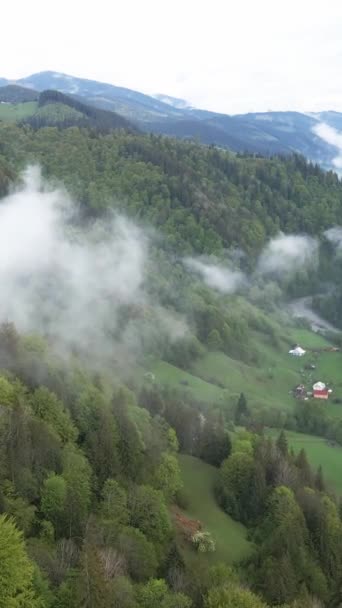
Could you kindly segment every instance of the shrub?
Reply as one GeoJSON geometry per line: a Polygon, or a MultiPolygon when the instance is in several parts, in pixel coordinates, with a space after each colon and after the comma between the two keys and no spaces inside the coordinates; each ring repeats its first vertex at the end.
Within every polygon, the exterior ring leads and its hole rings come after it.
{"type": "Polygon", "coordinates": [[[192,537],[192,542],[195,546],[199,552],[203,553],[214,552],[216,549],[215,543],[210,533],[206,532],[197,531],[192,537]]]}

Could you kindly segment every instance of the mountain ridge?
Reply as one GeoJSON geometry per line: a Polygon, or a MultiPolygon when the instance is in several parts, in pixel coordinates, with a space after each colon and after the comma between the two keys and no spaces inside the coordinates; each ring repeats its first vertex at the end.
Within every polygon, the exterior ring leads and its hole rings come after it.
{"type": "Polygon", "coordinates": [[[48,126],[56,126],[60,128],[65,128],[73,126],[92,128],[104,133],[117,129],[124,129],[132,133],[137,132],[137,128],[124,117],[114,112],[98,108],[92,105],[85,103],[83,98],[79,98],[54,90],[45,90],[39,93],[33,89],[11,84],[0,88],[0,121],[10,122],[25,123],[36,129],[48,126]]]}
{"type": "Polygon", "coordinates": [[[191,107],[183,100],[164,94],[152,96],[130,89],[89,79],[80,78],[53,71],[43,71],[15,81],[0,78],[0,85],[14,84],[39,92],[53,89],[100,109],[115,112],[136,125],[139,129],[182,139],[195,139],[205,144],[229,149],[237,153],[250,153],[271,156],[275,154],[285,154],[298,153],[328,169],[335,168],[334,159],[337,155],[336,147],[315,133],[313,128],[323,120],[333,129],[342,129],[342,113],[334,112],[328,110],[317,113],[291,111],[263,112],[230,115],[191,107]]]}

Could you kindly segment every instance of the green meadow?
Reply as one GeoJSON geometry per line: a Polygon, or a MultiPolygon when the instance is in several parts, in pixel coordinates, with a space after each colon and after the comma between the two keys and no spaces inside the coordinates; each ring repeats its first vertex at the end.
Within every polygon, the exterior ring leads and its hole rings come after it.
{"type": "MultiPolygon", "coordinates": [[[[247,530],[243,525],[235,521],[221,510],[215,501],[214,492],[214,487],[218,470],[198,459],[187,455],[180,455],[179,459],[184,485],[184,491],[188,504],[184,512],[187,517],[201,521],[205,530],[210,532],[216,544],[216,552],[207,556],[208,562],[223,561],[231,563],[241,560],[251,552],[253,546],[247,539],[247,530]]],[[[188,541],[182,541],[181,545],[186,557],[195,552],[191,547],[188,541]]]]}
{"type": "Polygon", "coordinates": [[[38,106],[37,102],[24,102],[26,103],[10,104],[4,103],[0,103],[0,121],[9,122],[14,122],[22,120],[28,117],[33,115],[36,111],[38,106]]]}

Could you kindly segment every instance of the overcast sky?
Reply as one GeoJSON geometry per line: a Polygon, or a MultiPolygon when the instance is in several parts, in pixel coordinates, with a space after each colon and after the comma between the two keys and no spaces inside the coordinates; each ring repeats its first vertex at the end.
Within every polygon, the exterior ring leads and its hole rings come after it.
{"type": "Polygon", "coordinates": [[[1,9],[0,76],[14,79],[47,69],[104,81],[149,93],[164,93],[186,99],[198,107],[230,113],[253,111],[294,109],[308,111],[331,109],[342,111],[342,0],[170,0],[98,0],[90,2],[86,0],[19,0],[5,3],[1,9]]]}

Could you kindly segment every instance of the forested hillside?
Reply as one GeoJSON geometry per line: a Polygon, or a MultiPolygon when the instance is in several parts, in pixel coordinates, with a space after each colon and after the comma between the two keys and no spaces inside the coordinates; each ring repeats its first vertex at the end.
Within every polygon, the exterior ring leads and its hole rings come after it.
{"type": "Polygon", "coordinates": [[[342,444],[339,334],[316,336],[306,322],[293,320],[285,307],[292,297],[322,294],[322,284],[340,289],[338,247],[328,231],[342,223],[342,183],[333,172],[325,172],[298,156],[266,159],[228,153],[211,147],[118,129],[108,134],[92,128],[0,124],[0,279],[2,290],[0,305],[0,607],[65,608],[264,608],[275,605],[288,608],[337,607],[341,604],[342,526],[340,503],[323,467],[311,467],[304,450],[295,455],[282,431],[275,441],[264,433],[267,426],[309,432],[342,444]],[[328,374],[337,400],[334,410],[310,400],[296,401],[291,391],[299,381],[312,383],[317,372],[328,374]],[[191,488],[186,465],[198,461],[198,471],[205,470],[206,484],[191,488]],[[288,349],[300,340],[309,352],[306,363],[289,359],[288,349]],[[200,522],[195,518],[193,500],[204,493],[200,522]],[[225,550],[223,538],[229,543],[230,531],[237,545],[225,550]]]}
{"type": "Polygon", "coordinates": [[[342,221],[341,199],[342,185],[334,172],[326,172],[297,156],[269,159],[233,155],[216,149],[156,136],[131,135],[125,132],[101,136],[78,128],[63,130],[52,128],[35,131],[11,125],[1,125],[1,153],[4,163],[14,168],[24,167],[27,162],[40,162],[46,176],[59,178],[82,204],[82,208],[89,213],[98,214],[109,208],[122,210],[161,228],[171,246],[199,253],[217,253],[223,249],[237,246],[250,253],[259,252],[267,238],[281,230],[294,233],[320,234],[327,228],[342,221]]]}
{"type": "Polygon", "coordinates": [[[14,85],[0,87],[0,122],[5,122],[31,125],[34,129],[51,126],[65,129],[73,126],[90,128],[94,129],[99,133],[106,133],[118,129],[125,129],[129,132],[133,133],[137,132],[137,128],[122,116],[114,112],[103,110],[87,104],[75,97],[68,96],[54,90],[47,90],[40,93],[14,85]]]}

